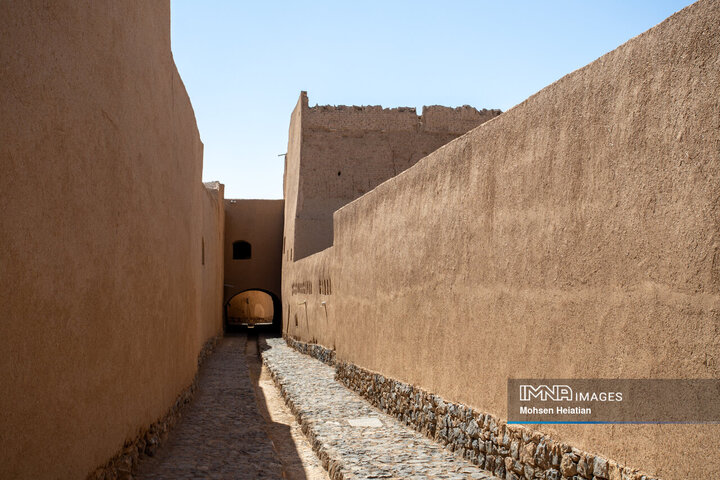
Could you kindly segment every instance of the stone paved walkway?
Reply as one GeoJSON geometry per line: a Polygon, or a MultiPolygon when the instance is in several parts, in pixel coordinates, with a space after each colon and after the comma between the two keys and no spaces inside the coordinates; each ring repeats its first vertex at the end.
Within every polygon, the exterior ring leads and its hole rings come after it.
{"type": "Polygon", "coordinates": [[[500,480],[491,474],[468,462],[455,456],[434,442],[373,407],[369,403],[334,379],[334,369],[311,357],[300,353],[288,347],[282,339],[267,339],[268,349],[263,352],[263,360],[271,372],[288,404],[298,418],[303,430],[310,439],[333,480],[368,479],[372,478],[395,479],[469,479],[500,480]]]}
{"type": "Polygon", "coordinates": [[[181,479],[231,479],[246,480],[283,478],[281,464],[265,431],[265,421],[258,411],[253,386],[248,373],[245,355],[245,336],[230,336],[224,338],[215,351],[204,363],[198,378],[198,389],[192,402],[183,413],[183,417],[173,429],[154,457],[143,458],[134,479],[158,480],[181,479]]]}

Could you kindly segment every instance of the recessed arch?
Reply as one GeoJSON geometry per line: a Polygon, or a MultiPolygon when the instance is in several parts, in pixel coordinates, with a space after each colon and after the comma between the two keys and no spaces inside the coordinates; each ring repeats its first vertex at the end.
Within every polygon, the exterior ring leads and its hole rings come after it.
{"type": "Polygon", "coordinates": [[[282,322],[282,309],[280,300],[275,294],[267,290],[261,289],[249,289],[236,293],[227,300],[225,304],[225,316],[227,327],[242,326],[246,326],[252,328],[256,326],[272,326],[279,329],[282,322]]]}

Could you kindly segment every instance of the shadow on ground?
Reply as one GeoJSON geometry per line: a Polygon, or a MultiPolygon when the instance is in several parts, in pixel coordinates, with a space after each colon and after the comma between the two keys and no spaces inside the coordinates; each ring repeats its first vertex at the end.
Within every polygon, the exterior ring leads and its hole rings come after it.
{"type": "Polygon", "coordinates": [[[198,371],[198,387],[191,402],[182,409],[180,418],[153,456],[142,456],[132,477],[139,480],[164,480],[187,478],[249,480],[264,479],[327,480],[327,476],[261,362],[258,345],[258,335],[271,334],[258,330],[249,332],[237,331],[227,333],[198,371]]]}
{"type": "Polygon", "coordinates": [[[279,337],[279,333],[270,328],[249,329],[246,333],[230,333],[230,335],[247,334],[246,349],[246,360],[250,377],[255,390],[255,395],[259,412],[266,421],[266,430],[271,440],[283,467],[284,478],[291,480],[327,480],[328,477],[289,409],[285,404],[284,400],[274,384],[269,372],[262,364],[261,351],[268,346],[264,339],[279,337]]]}

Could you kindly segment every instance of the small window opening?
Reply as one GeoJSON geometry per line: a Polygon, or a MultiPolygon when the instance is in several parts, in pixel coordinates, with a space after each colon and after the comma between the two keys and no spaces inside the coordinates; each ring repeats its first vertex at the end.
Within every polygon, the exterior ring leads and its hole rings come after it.
{"type": "Polygon", "coordinates": [[[233,243],[233,259],[237,260],[238,259],[251,259],[251,244],[245,241],[240,240],[233,243]]]}
{"type": "Polygon", "coordinates": [[[201,255],[201,259],[202,265],[205,265],[205,246],[204,237],[202,237],[202,241],[201,248],[202,248],[201,255]]]}

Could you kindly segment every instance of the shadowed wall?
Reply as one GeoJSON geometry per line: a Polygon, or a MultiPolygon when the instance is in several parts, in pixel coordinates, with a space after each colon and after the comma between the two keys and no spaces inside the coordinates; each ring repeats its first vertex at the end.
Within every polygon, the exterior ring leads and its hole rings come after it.
{"type": "Polygon", "coordinates": [[[192,108],[170,53],[170,1],[38,1],[4,2],[0,19],[0,84],[2,111],[0,118],[0,246],[0,376],[3,388],[0,404],[0,479],[82,478],[101,465],[150,424],[166,413],[182,390],[189,386],[196,372],[198,351],[207,338],[220,332],[221,260],[222,191],[208,195],[201,183],[202,149],[192,108]],[[207,263],[201,265],[203,236],[207,263]],[[202,280],[212,278],[212,286],[202,280]]]}
{"type": "MultiPolygon", "coordinates": [[[[719,378],[720,326],[720,114],[720,2],[702,0],[578,71],[573,72],[502,115],[441,148],[335,213],[334,247],[298,261],[284,260],[283,300],[289,310],[289,334],[336,349],[339,358],[506,419],[506,378],[719,378]],[[319,289],[323,280],[331,279],[332,292],[319,289]],[[309,283],[313,290],[289,288],[309,283]]],[[[717,425],[547,425],[538,428],[563,442],[669,479],[713,478],[720,467],[716,453],[717,425]]],[[[289,154],[299,143],[297,124],[291,123],[289,154]]],[[[286,195],[297,193],[286,181],[286,195]]]]}
{"type": "Polygon", "coordinates": [[[225,303],[240,292],[252,289],[265,290],[280,298],[281,270],[281,262],[283,243],[283,200],[245,200],[227,199],[225,203],[225,236],[224,259],[225,285],[225,303]],[[247,242],[251,253],[250,258],[234,258],[233,246],[234,242],[247,242]]]}
{"type": "Polygon", "coordinates": [[[202,321],[198,322],[199,336],[203,341],[217,334],[223,330],[224,260],[225,225],[224,204],[224,185],[218,182],[208,182],[203,185],[203,206],[202,219],[203,229],[201,241],[202,289],[202,321]]]}

